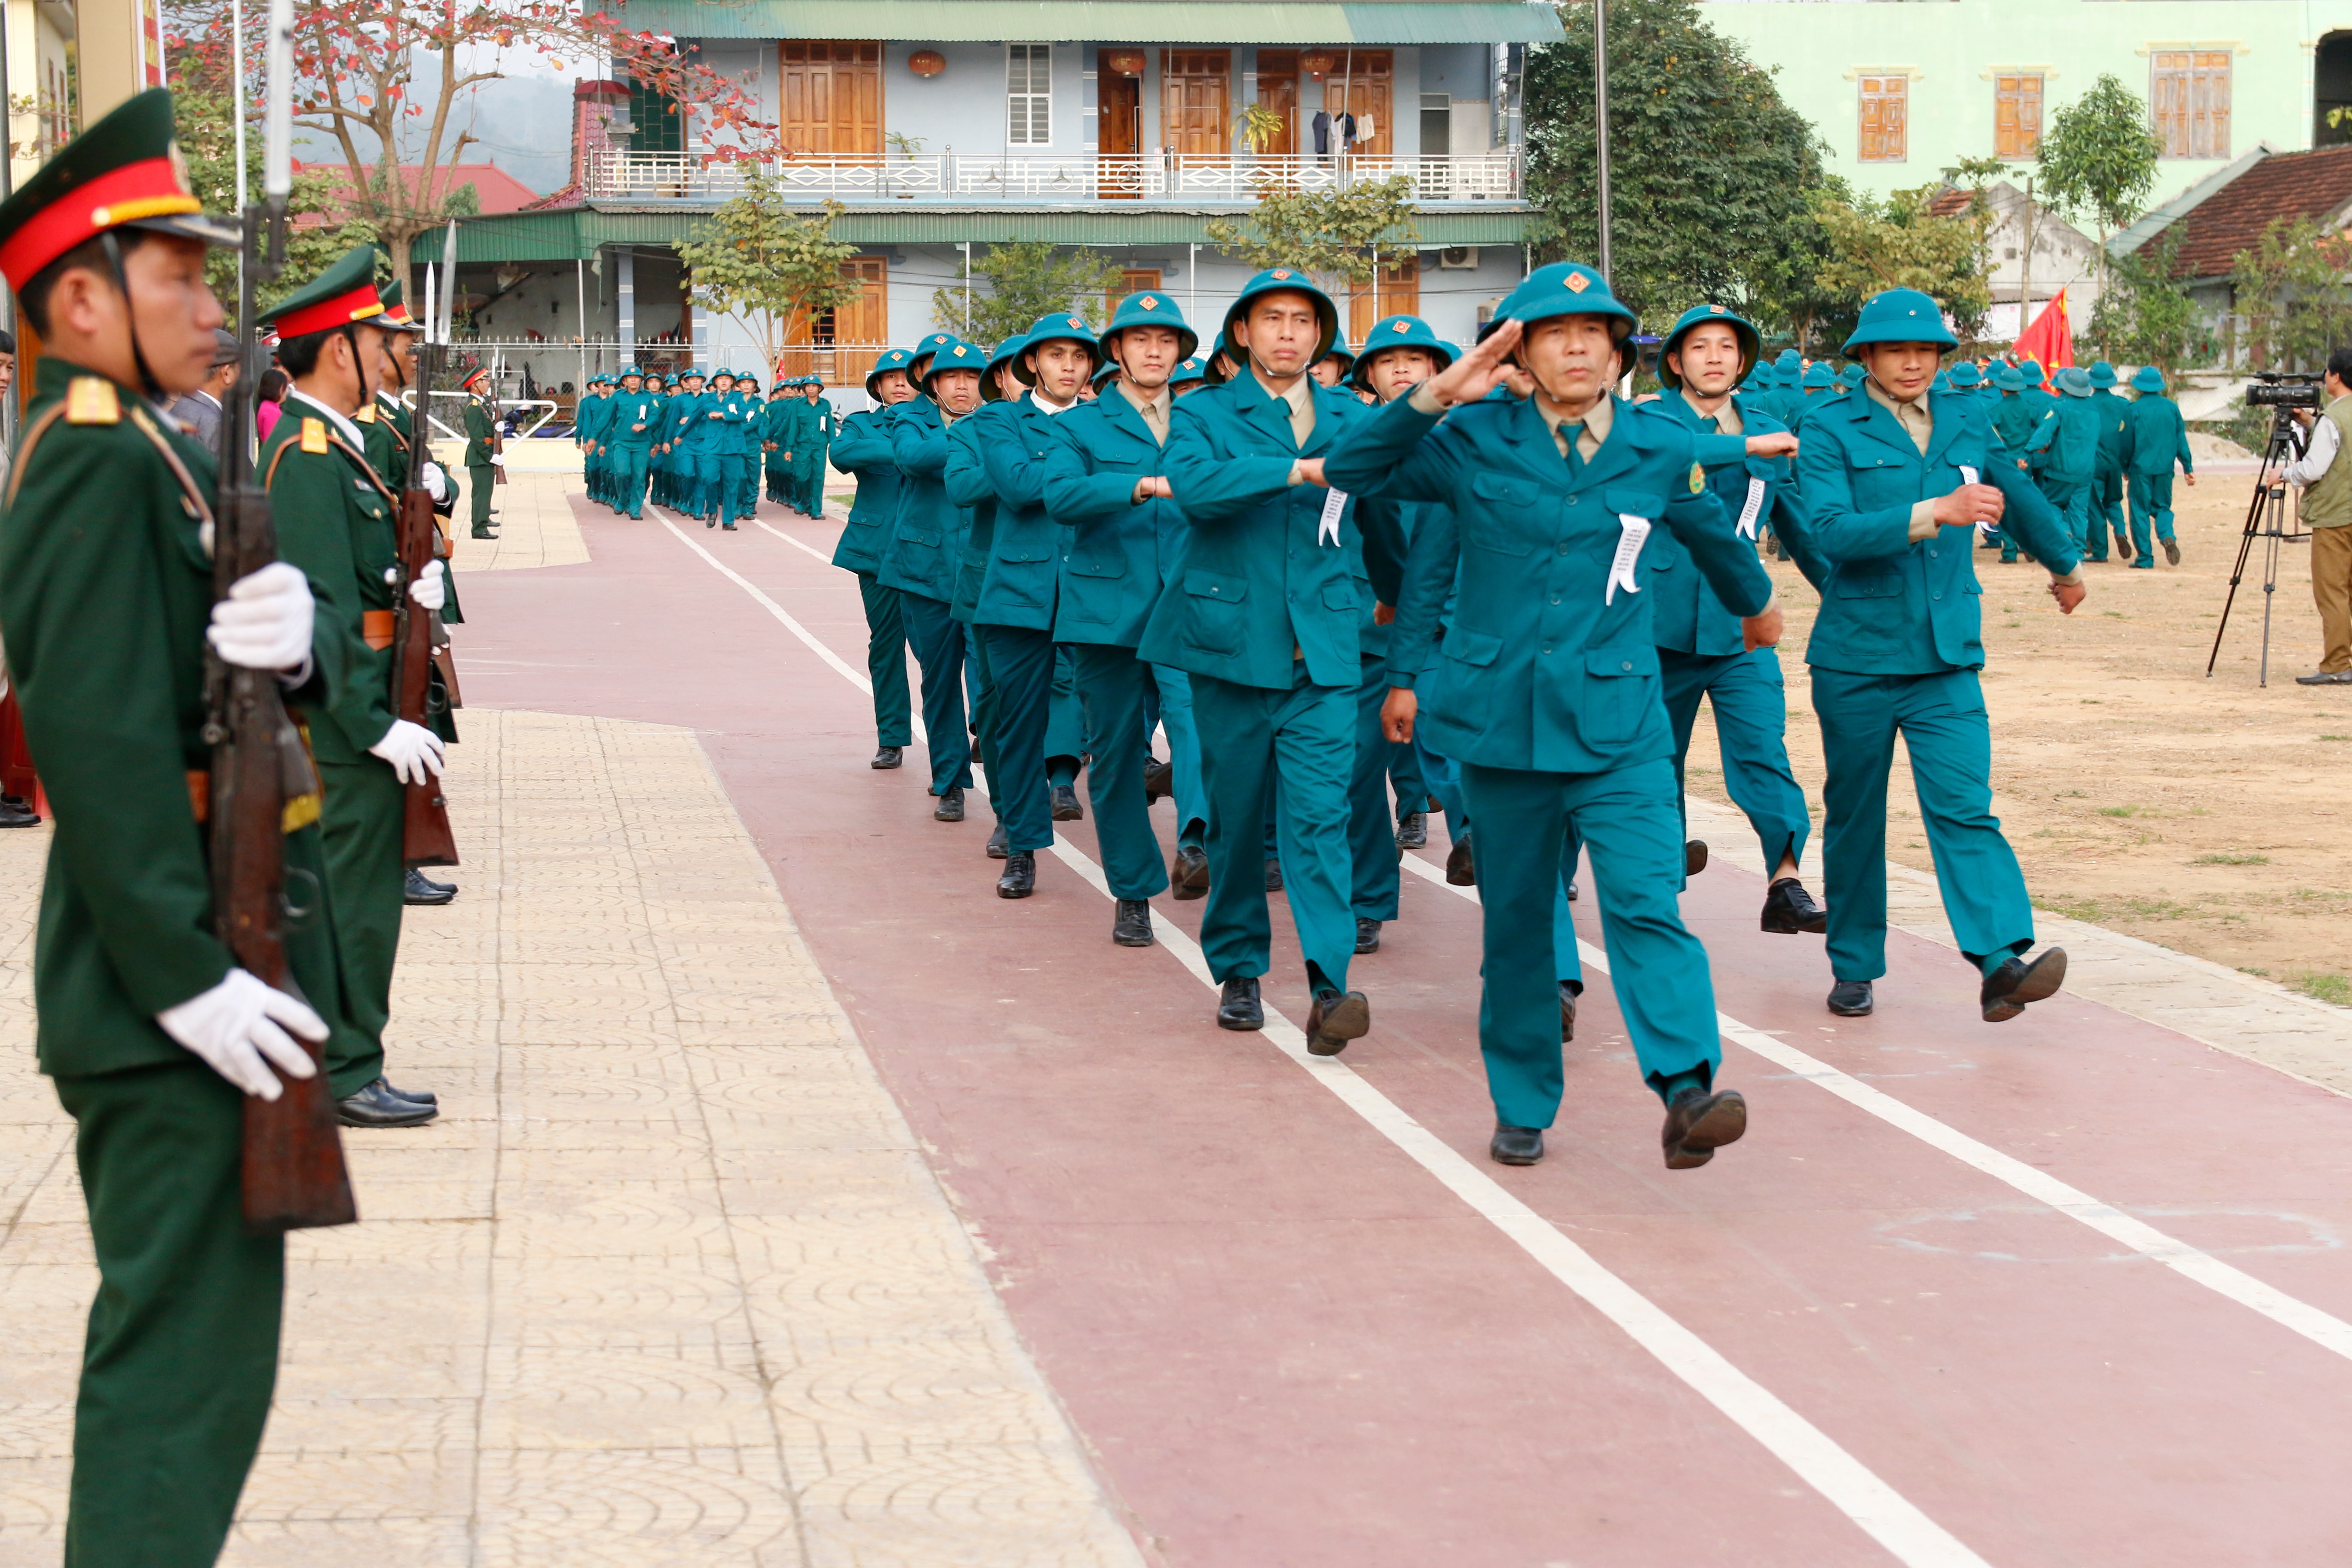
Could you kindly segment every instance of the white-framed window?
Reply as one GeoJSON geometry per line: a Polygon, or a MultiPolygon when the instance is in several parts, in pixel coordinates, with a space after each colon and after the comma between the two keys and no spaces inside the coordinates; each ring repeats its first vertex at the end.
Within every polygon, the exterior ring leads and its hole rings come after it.
{"type": "Polygon", "coordinates": [[[1016,146],[1045,146],[1052,143],[1051,84],[1051,45],[1043,43],[1008,45],[1008,143],[1016,146]]]}

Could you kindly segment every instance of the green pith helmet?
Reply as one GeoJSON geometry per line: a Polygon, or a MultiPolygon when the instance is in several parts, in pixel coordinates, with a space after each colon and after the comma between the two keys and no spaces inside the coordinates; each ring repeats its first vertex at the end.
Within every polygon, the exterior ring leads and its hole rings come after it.
{"type": "Polygon", "coordinates": [[[1506,321],[1517,320],[1526,326],[1553,317],[1574,314],[1591,314],[1610,318],[1612,334],[1620,344],[1638,328],[1636,314],[1615,297],[1608,282],[1598,270],[1582,262],[1557,262],[1538,268],[1507,295],[1497,307],[1487,331],[1506,321]]]}
{"type": "Polygon", "coordinates": [[[1960,391],[1973,391],[1979,389],[1984,382],[1978,366],[1973,362],[1964,360],[1952,367],[1948,373],[1950,386],[1960,391]]]}
{"type": "MultiPolygon", "coordinates": [[[[920,384],[925,395],[934,395],[932,383],[940,374],[951,370],[968,370],[977,374],[983,372],[988,358],[978,346],[950,337],[946,343],[933,350],[930,362],[921,377],[920,384]]],[[[982,388],[985,392],[985,378],[983,374],[982,388]]]]}
{"type": "MultiPolygon", "coordinates": [[[[920,340],[910,352],[909,374],[928,370],[927,362],[940,350],[950,347],[962,341],[950,332],[932,332],[920,340]]],[[[918,375],[919,382],[928,378],[918,375]]]]}
{"type": "Polygon", "coordinates": [[[865,380],[865,388],[868,396],[878,404],[880,400],[877,383],[884,374],[893,371],[906,374],[912,356],[911,351],[902,349],[891,349],[879,356],[865,380]]]}
{"type": "Polygon", "coordinates": [[[2029,384],[2025,378],[2015,366],[2002,365],[1996,371],[1991,378],[1994,385],[2004,394],[2021,394],[2029,384]]]}
{"type": "Polygon", "coordinates": [[[1780,377],[1784,386],[1794,386],[1804,369],[1802,359],[1797,350],[1792,347],[1780,352],[1774,363],[1776,374],[1780,377]]]}
{"type": "Polygon", "coordinates": [[[1186,358],[1178,364],[1171,376],[1168,384],[1171,388],[1194,382],[1205,382],[1207,378],[1206,360],[1196,354],[1186,358]]]}
{"type": "Polygon", "coordinates": [[[1947,349],[1957,347],[1958,339],[1945,323],[1941,309],[1930,295],[1917,289],[1900,288],[1884,290],[1864,302],[1855,329],[1844,343],[1843,352],[1851,358],[1859,347],[1885,342],[1923,342],[1947,349]]]}
{"type": "Polygon", "coordinates": [[[1865,378],[1865,374],[1859,364],[1850,363],[1840,371],[1837,376],[1837,384],[1843,390],[1850,392],[1859,388],[1865,378]]]}
{"type": "Polygon", "coordinates": [[[1098,340],[1104,358],[1109,359],[1114,339],[1129,328],[1152,326],[1175,330],[1179,338],[1179,359],[1191,359],[1198,352],[1199,335],[1185,321],[1176,302],[1162,291],[1147,290],[1125,296],[1098,340]]]}
{"type": "Polygon", "coordinates": [[[1245,317],[1251,305],[1264,295],[1285,291],[1299,293],[1310,300],[1322,327],[1317,346],[1307,361],[1310,367],[1327,355],[1339,337],[1339,318],[1335,304],[1305,271],[1294,268],[1279,267],[1263,270],[1254,276],[1226,311],[1220,331],[1218,347],[1238,368],[1247,365],[1247,353],[1236,346],[1231,331],[1235,321],[1245,317]]]}
{"type": "Polygon", "coordinates": [[[2088,369],[2088,378],[2092,388],[2100,390],[2111,389],[2118,384],[2118,378],[2114,366],[2107,361],[2100,360],[2094,363],[2088,369]]]}
{"type": "Polygon", "coordinates": [[[1377,360],[1385,352],[1403,348],[1418,348],[1431,354],[1439,373],[1449,367],[1454,357],[1449,345],[1438,339],[1426,321],[1417,316],[1402,314],[1388,317],[1371,326],[1348,379],[1360,391],[1372,391],[1368,380],[1377,360]]]}
{"type": "Polygon", "coordinates": [[[1757,368],[1760,351],[1760,333],[1754,324],[1720,305],[1711,304],[1691,308],[1679,318],[1658,345],[1655,375],[1663,384],[1679,389],[1682,378],[1666,363],[1667,354],[1676,352],[1683,335],[1700,325],[1711,322],[1727,326],[1733,331],[1740,350],[1741,366],[1735,382],[1757,368]]]}
{"type": "Polygon", "coordinates": [[[2079,367],[2064,367],[2056,374],[2055,384],[2057,391],[2066,396],[2087,398],[2093,394],[2094,387],[2088,372],[2079,367]]]}
{"type": "Polygon", "coordinates": [[[1818,361],[1804,370],[1801,379],[1801,388],[1809,394],[1827,391],[1838,385],[1837,377],[1825,362],[1818,361]]]}
{"type": "Polygon", "coordinates": [[[2153,365],[2144,365],[2137,370],[2131,378],[2129,384],[2135,391],[2144,394],[2154,393],[2162,394],[2166,389],[2165,379],[2160,370],[2153,365]]]}

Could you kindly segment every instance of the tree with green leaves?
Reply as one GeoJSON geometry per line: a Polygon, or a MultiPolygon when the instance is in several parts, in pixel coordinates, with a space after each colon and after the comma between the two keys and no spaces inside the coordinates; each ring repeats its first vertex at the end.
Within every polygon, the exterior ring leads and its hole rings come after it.
{"type": "MultiPolygon", "coordinates": [[[[175,87],[174,104],[178,141],[193,190],[209,213],[235,214],[236,195],[236,142],[232,104],[225,94],[194,82],[175,87]]],[[[376,242],[375,231],[363,221],[305,221],[299,216],[289,227],[286,264],[276,280],[257,283],[257,302],[264,310],[313,279],[357,244],[376,242]]],[[[239,301],[237,252],[216,248],[206,255],[206,281],[230,315],[232,330],[239,301]]],[[[329,209],[336,189],[333,179],[308,172],[294,178],[289,210],[297,215],[320,214],[329,209]]],[[[249,189],[257,194],[263,186],[264,140],[257,134],[247,138],[247,161],[249,189]]]]}
{"type": "MultiPolygon", "coordinates": [[[[1784,102],[1769,72],[1750,62],[1741,45],[1715,32],[1692,0],[1608,0],[1613,290],[1646,317],[1664,321],[1697,303],[1720,303],[1794,325],[1818,313],[1822,302],[1811,297],[1821,237],[1808,205],[1808,194],[1824,188],[1824,149],[1808,119],[1784,102]]],[[[1591,0],[1560,5],[1566,37],[1530,51],[1525,80],[1528,198],[1541,215],[1535,239],[1538,261],[1597,258],[1596,138],[1591,0]]]]}
{"type": "Polygon", "coordinates": [[[2168,232],[2149,247],[2111,258],[2106,285],[2098,293],[2085,335],[2099,345],[2103,356],[2121,362],[2155,364],[2170,378],[2180,367],[2209,363],[2214,353],[2212,335],[2188,289],[2187,281],[2175,276],[2175,260],[2181,237],[2168,232]]]}
{"type": "Polygon", "coordinates": [[[2258,371],[2316,367],[2331,350],[2352,340],[2352,242],[2315,218],[2282,216],[2270,222],[2256,245],[2234,257],[2231,282],[2236,313],[2244,321],[2243,333],[2235,346],[2249,368],[2258,371]]]}
{"type": "Polygon", "coordinates": [[[1883,289],[1900,287],[1923,290],[1942,303],[1963,340],[1979,336],[1990,311],[1990,206],[1979,199],[1950,216],[1937,215],[1932,205],[1945,188],[1939,184],[1893,192],[1883,202],[1867,195],[1843,199],[1825,192],[1816,195],[1813,213],[1828,241],[1828,254],[1815,276],[1817,289],[1857,311],[1862,301],[1883,289]]]}
{"type": "Polygon", "coordinates": [[[845,307],[863,297],[864,281],[845,275],[845,266],[856,253],[856,246],[833,239],[832,226],[847,210],[836,202],[827,202],[820,214],[803,214],[788,207],[782,184],[755,163],[745,163],[743,192],[721,205],[697,227],[694,238],[672,243],[690,276],[693,301],[698,307],[740,320],[764,351],[764,367],[773,368],[793,335],[817,315],[845,307]]]}
{"type": "Polygon", "coordinates": [[[1118,270],[1118,264],[1100,251],[1082,247],[1066,253],[1048,241],[1017,241],[992,246],[971,263],[974,288],[968,293],[961,285],[935,289],[933,299],[934,324],[987,347],[1022,332],[1048,313],[1076,313],[1095,328],[1103,324],[1105,291],[1118,270]]]}
{"type": "Polygon", "coordinates": [[[1357,182],[1318,192],[1268,187],[1245,220],[1214,219],[1204,227],[1210,242],[1257,269],[1293,266],[1328,281],[1342,280],[1349,286],[1369,283],[1381,265],[1380,255],[1411,249],[1418,239],[1413,180],[1407,174],[1357,182]]]}
{"type": "Polygon", "coordinates": [[[2115,76],[2105,73],[2078,100],[2055,112],[2040,143],[2036,160],[2042,200],[2073,220],[2087,215],[2099,233],[2099,287],[2105,289],[2107,237],[2137,219],[2157,176],[2161,144],[2150,128],[2147,104],[2115,76]]]}

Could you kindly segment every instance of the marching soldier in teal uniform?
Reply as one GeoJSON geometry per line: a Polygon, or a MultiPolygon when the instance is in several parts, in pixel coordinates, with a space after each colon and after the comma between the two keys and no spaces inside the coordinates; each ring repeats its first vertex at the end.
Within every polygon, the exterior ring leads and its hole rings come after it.
{"type": "MultiPolygon", "coordinates": [[[[226,662],[299,680],[309,668],[312,605],[299,572],[280,563],[247,576],[215,605],[209,530],[217,481],[212,453],[149,412],[205,382],[223,313],[203,282],[206,246],[234,244],[236,230],[204,219],[173,144],[172,96],[159,88],[136,96],[68,142],[0,207],[0,268],[43,348],[0,521],[0,613],[10,677],[56,820],[32,963],[37,1063],[76,1123],[74,1155],[100,1281],[89,1312],[76,1411],[63,1559],[79,1568],[208,1568],[219,1556],[268,1415],[278,1357],[283,1289],[283,1237],[247,1234],[242,1220],[243,1102],[317,1070],[293,1036],[320,1040],[339,1005],[331,931],[321,907],[288,915],[288,959],[306,1003],[241,969],[217,938],[206,836],[206,639],[226,662]]],[[[288,802],[288,868],[320,875],[315,794],[288,802]]]]}
{"type": "MultiPolygon", "coordinates": [[[[437,1112],[434,1096],[394,1089],[383,1076],[383,1047],[404,904],[404,785],[441,773],[445,742],[430,730],[393,715],[390,651],[398,578],[394,521],[398,499],[368,463],[354,413],[373,398],[373,378],[385,329],[374,323],[383,310],[373,282],[375,251],[361,246],[258,318],[278,334],[278,360],[293,379],[279,424],[261,447],[257,472],[270,494],[282,558],[304,572],[319,608],[313,644],[326,696],[305,706],[311,748],[322,778],[327,880],[341,965],[343,1014],[360,1044],[329,1051],[330,1085],[345,1125],[398,1128],[428,1122],[437,1112]]],[[[446,603],[445,567],[436,559],[409,590],[418,607],[437,612],[446,603]]]]}
{"type": "Polygon", "coordinates": [[[655,505],[674,508],[677,503],[675,479],[670,450],[671,406],[679,394],[679,379],[673,374],[648,380],[648,388],[656,394],[656,419],[653,426],[654,441],[648,458],[648,486],[650,501],[655,505]]]}
{"type": "Polygon", "coordinates": [[[695,521],[709,517],[709,499],[704,487],[702,458],[708,445],[704,416],[709,399],[703,389],[705,378],[701,371],[690,369],[682,376],[678,394],[668,401],[665,433],[669,449],[676,509],[695,521]]]}
{"type": "MultiPolygon", "coordinates": [[[[1354,430],[1327,467],[1335,485],[1447,505],[1461,541],[1458,608],[1422,702],[1420,670],[1396,668],[1387,719],[1398,740],[1426,723],[1444,753],[1457,759],[1477,837],[1485,938],[1480,1036],[1498,1122],[1489,1153],[1512,1165],[1538,1163],[1564,1085],[1553,915],[1569,834],[1589,847],[1616,994],[1645,1079],[1667,1107],[1661,1142],[1669,1168],[1698,1166],[1745,1131],[1745,1100],[1712,1081],[1720,1056],[1706,954],[1675,910],[1684,854],[1665,716],[1642,551],[1661,528],[1675,536],[1753,647],[1777,642],[1780,621],[1763,567],[1707,487],[1687,428],[1671,415],[1611,395],[1634,320],[1597,271],[1578,262],[1541,267],[1502,301],[1491,333],[1455,363],[1354,430]],[[1514,375],[1533,383],[1533,397],[1488,400],[1490,390],[1514,375]]],[[[1413,542],[1415,573],[1426,550],[1452,544],[1434,529],[1413,542]]]]}
{"type": "Polygon", "coordinates": [[[2001,1022],[2059,989],[2066,968],[2063,949],[2022,962],[2034,935],[2023,877],[1991,811],[1990,730],[1978,675],[1984,659],[1969,530],[1997,522],[2051,571],[2053,597],[2070,615],[2084,595],[2067,524],[1997,447],[1979,405],[1927,390],[1942,353],[1957,345],[1936,300],[1920,291],[1896,288],[1869,300],[1844,349],[1869,371],[1864,392],[1826,411],[1807,428],[1798,472],[1816,552],[1827,567],[1822,608],[1806,650],[1827,762],[1824,834],[1832,1012],[1860,1016],[1874,1007],[1873,982],[1885,972],[1885,791],[1897,734],[1905,741],[1944,906],[1960,949],[1981,971],[1980,1016],[2001,1022]]]}
{"type": "Polygon", "coordinates": [[[734,489],[738,517],[756,515],[763,464],[761,433],[765,422],[765,405],[757,376],[740,373],[736,379],[735,400],[741,411],[741,420],[729,424],[729,434],[738,459],[738,468],[734,489]]]}
{"type": "Polygon", "coordinates": [[[964,793],[972,783],[964,680],[966,628],[951,613],[956,576],[971,520],[969,511],[950,500],[943,484],[950,427],[981,405],[980,379],[985,358],[975,346],[950,338],[943,345],[927,338],[912,363],[922,367],[912,378],[923,395],[892,408],[887,427],[902,482],[893,528],[878,549],[880,583],[897,592],[908,637],[921,670],[921,699],[937,821],[959,822],[964,819],[964,793]]]}
{"type": "Polygon", "coordinates": [[[497,538],[491,521],[493,510],[491,503],[497,468],[503,463],[503,455],[494,450],[494,434],[498,410],[490,394],[490,379],[488,368],[478,368],[464,378],[461,386],[467,395],[462,419],[467,438],[463,455],[468,476],[467,484],[471,499],[471,536],[478,539],[497,538]]]}
{"type": "Polygon", "coordinates": [[[824,487],[830,447],[838,429],[838,418],[832,403],[824,396],[822,379],[813,374],[805,379],[806,409],[804,431],[795,450],[796,486],[803,510],[813,517],[823,517],[824,509],[824,487]]]}
{"type": "Polygon", "coordinates": [[[2076,366],[2058,371],[2055,380],[2062,395],[2044,416],[2027,445],[2028,458],[2039,464],[2042,494],[2065,521],[2077,554],[2103,563],[2108,556],[2105,522],[2096,521],[2094,500],[2101,431],[2086,373],[2076,366]]]}
{"type": "Polygon", "coordinates": [[[2127,450],[2130,514],[2136,568],[2154,569],[2153,542],[2160,541],[2168,563],[2179,565],[2181,554],[2173,531],[2172,479],[2176,463],[2189,487],[2196,484],[2193,462],[2179,405],[2166,395],[2162,371],[2150,364],[2137,371],[2130,384],[2136,395],[2129,406],[2130,443],[2127,450]]]}
{"type": "Polygon", "coordinates": [[[612,455],[610,470],[611,500],[615,510],[635,521],[642,518],[647,478],[647,466],[660,413],[660,399],[645,389],[641,372],[634,366],[623,373],[621,392],[614,400],[606,434],[612,455]]]}
{"type": "Polygon", "coordinates": [[[1013,371],[1027,337],[1019,333],[1000,342],[986,361],[980,384],[981,409],[950,428],[948,468],[943,476],[947,498],[963,510],[966,524],[955,574],[949,614],[963,629],[965,651],[964,676],[972,749],[981,765],[994,826],[985,843],[984,855],[997,860],[1010,859],[1009,832],[1003,803],[1004,769],[998,765],[999,690],[989,662],[990,646],[975,626],[994,532],[997,500],[984,463],[971,442],[988,406],[1017,403],[1026,393],[1013,371]]]}
{"type": "Polygon", "coordinates": [[[1166,466],[1189,531],[1174,591],[1163,593],[1139,646],[1145,659],[1188,670],[1202,745],[1211,879],[1201,942],[1213,976],[1223,987],[1216,1020],[1228,1029],[1263,1028],[1258,979],[1270,964],[1270,927],[1263,878],[1266,811],[1276,813],[1281,868],[1313,997],[1306,1026],[1309,1051],[1334,1055],[1371,1027],[1369,998],[1347,985],[1355,944],[1346,793],[1354,758],[1353,695],[1361,672],[1357,631],[1362,610],[1353,571],[1357,519],[1349,495],[1326,484],[1323,459],[1366,409],[1351,393],[1321,386],[1307,373],[1338,341],[1337,308],[1300,268],[1275,268],[1254,276],[1225,315],[1220,350],[1244,364],[1231,383],[1181,402],[1171,416],[1166,466]]]}
{"type": "Polygon", "coordinates": [[[2130,431],[2127,401],[2114,392],[2119,380],[2112,364],[2101,359],[2089,367],[2090,401],[2098,414],[2099,450],[2093,491],[2088,500],[2089,510],[2104,546],[2107,532],[2112,532],[2117,552],[2127,563],[2135,556],[2125,507],[2124,473],[2128,461],[2130,431]]]}
{"type": "Polygon", "coordinates": [[[787,423],[792,411],[791,383],[781,375],[775,379],[761,415],[761,430],[766,500],[788,508],[791,503],[788,482],[789,460],[786,451],[787,423]]]}
{"type": "Polygon", "coordinates": [[[591,500],[608,504],[604,427],[610,406],[605,394],[606,378],[600,373],[589,377],[575,405],[575,439],[583,454],[584,488],[591,500]]]}
{"type": "Polygon", "coordinates": [[[1185,525],[1172,500],[1165,458],[1173,400],[1167,379],[1198,342],[1174,300],[1155,289],[1126,295],[1098,342],[1115,377],[1092,404],[1056,416],[1045,464],[1044,500],[1053,519],[1071,531],[1053,635],[1069,651],[1093,753],[1087,784],[1105,870],[1116,902],[1113,941],[1139,947],[1153,942],[1148,900],[1171,885],[1149,817],[1144,775],[1152,699],[1170,733],[1180,832],[1176,875],[1206,877],[1197,734],[1192,730],[1190,686],[1182,671],[1156,669],[1137,653],[1146,622],[1161,594],[1163,561],[1172,563],[1185,525]]]}
{"type": "MultiPolygon", "coordinates": [[[[895,519],[902,480],[887,426],[892,408],[918,395],[906,373],[908,352],[893,349],[881,355],[866,380],[866,391],[878,406],[850,416],[844,423],[837,448],[840,465],[857,479],[854,501],[831,563],[857,575],[868,634],[866,664],[873,697],[877,748],[868,765],[880,771],[902,766],[903,749],[911,743],[911,707],[906,668],[907,636],[896,591],[878,582],[878,548],[895,519]]],[[[790,411],[789,402],[771,405],[790,411]]]]}
{"type": "Polygon", "coordinates": [[[713,373],[701,412],[703,447],[698,457],[698,470],[706,500],[706,526],[723,526],[725,531],[735,531],[745,461],[741,445],[741,428],[748,416],[744,398],[737,392],[731,372],[719,370],[713,373]]]}
{"type": "MultiPolygon", "coordinates": [[[[1811,818],[1786,754],[1786,690],[1776,647],[1744,647],[1738,619],[1706,585],[1688,551],[1671,537],[1652,541],[1644,553],[1664,705],[1674,737],[1678,797],[1699,703],[1704,697],[1715,718],[1727,790],[1757,831],[1769,883],[1759,925],[1766,933],[1822,932],[1827,917],[1799,879],[1811,818]]],[[[1679,320],[1660,343],[1657,375],[1667,389],[1655,406],[1688,427],[1710,488],[1746,541],[1769,525],[1789,557],[1817,588],[1822,575],[1792,491],[1790,462],[1799,443],[1779,422],[1732,394],[1738,368],[1759,350],[1755,326],[1720,305],[1695,307],[1679,320]]],[[[1706,846],[1695,840],[1685,846],[1685,873],[1704,868],[1706,846]]]]}

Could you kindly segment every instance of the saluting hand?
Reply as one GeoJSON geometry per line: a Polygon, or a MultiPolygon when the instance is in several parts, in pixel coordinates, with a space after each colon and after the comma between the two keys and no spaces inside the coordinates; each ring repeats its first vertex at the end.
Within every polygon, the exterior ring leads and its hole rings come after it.
{"type": "Polygon", "coordinates": [[[1446,406],[1483,399],[1497,384],[1519,384],[1506,359],[1520,343],[1521,323],[1514,320],[1504,322],[1448,368],[1424,384],[1440,405],[1446,406]]]}

